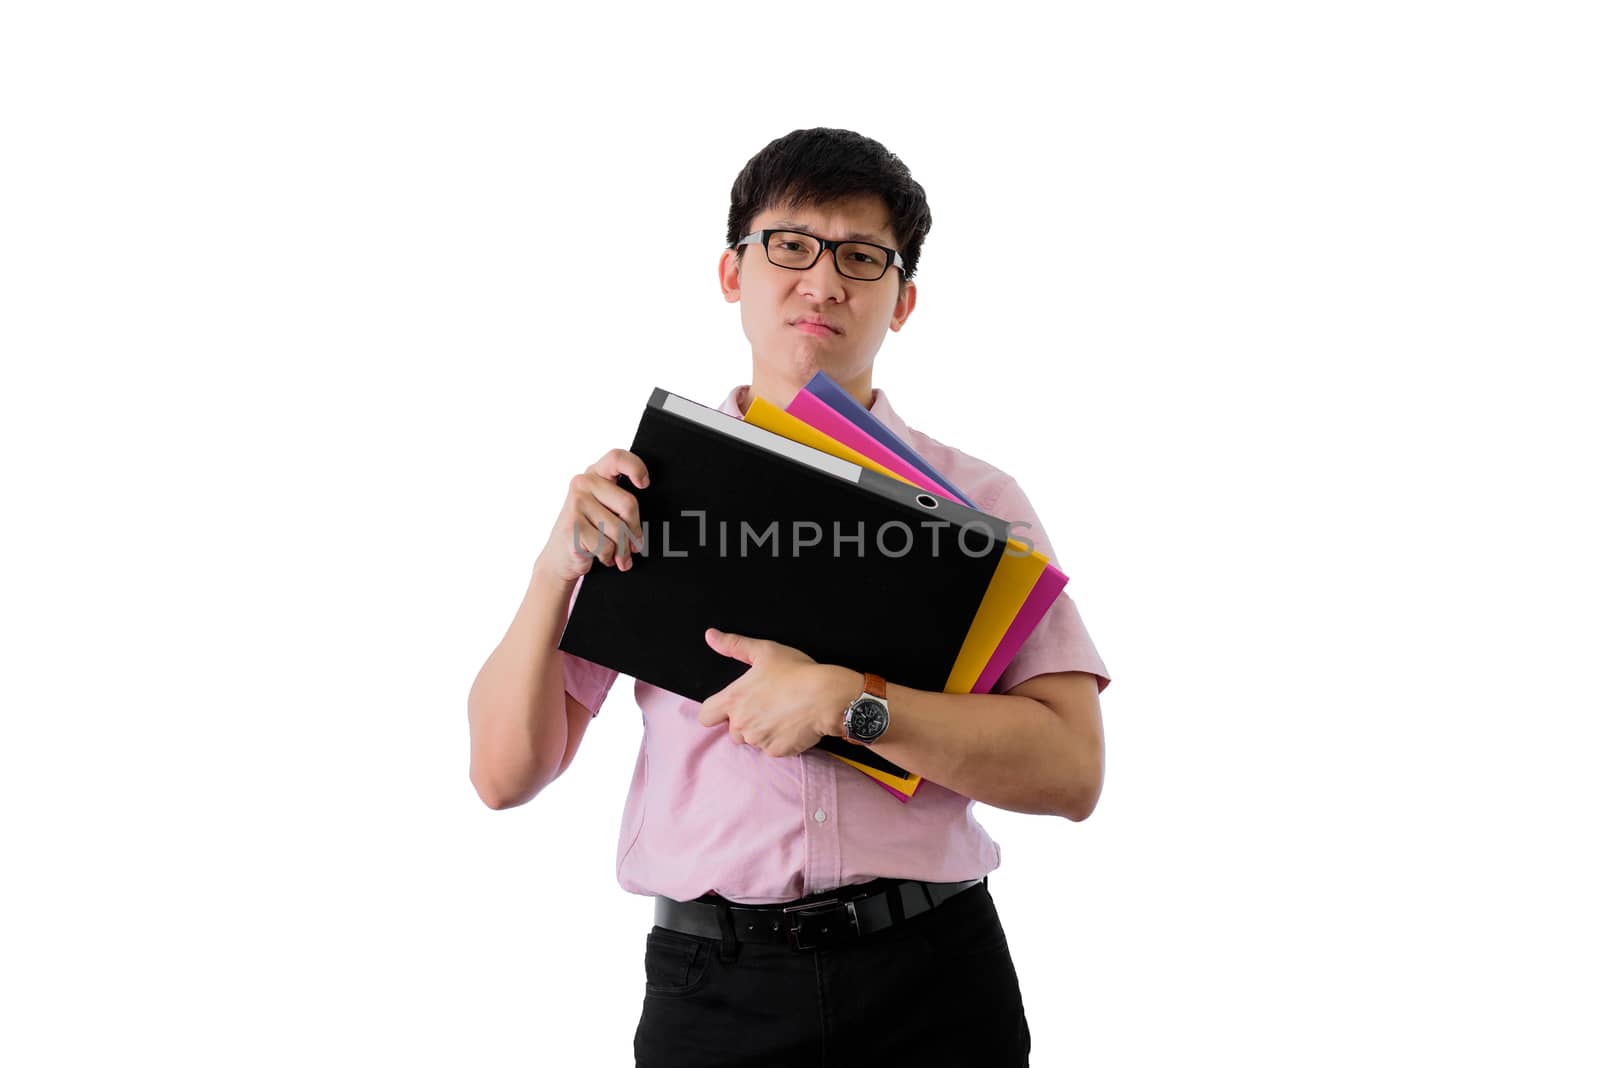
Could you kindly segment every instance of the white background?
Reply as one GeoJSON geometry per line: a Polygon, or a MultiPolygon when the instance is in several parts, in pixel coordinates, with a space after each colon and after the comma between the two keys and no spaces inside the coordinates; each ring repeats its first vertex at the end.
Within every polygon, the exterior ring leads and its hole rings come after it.
{"type": "Polygon", "coordinates": [[[749,376],[749,347],[713,279],[733,176],[766,142],[800,126],[845,126],[878,138],[912,167],[934,210],[915,315],[881,350],[875,379],[910,422],[1011,472],[1031,494],[1114,681],[1104,696],[1109,768],[1100,809],[1084,824],[980,809],[1006,860],[991,881],[1022,980],[1038,1065],[1596,1064],[1595,542],[1597,38],[1574,4],[1124,4],[932,14],[918,5],[543,10],[518,5],[317,3],[6,6],[0,20],[0,443],[3,449],[0,1059],[9,1064],[630,1064],[650,904],[615,886],[615,837],[640,729],[628,682],[618,683],[570,773],[525,808],[492,813],[468,785],[465,693],[514,611],[571,475],[630,436],[652,386],[714,403],[749,376]]]}

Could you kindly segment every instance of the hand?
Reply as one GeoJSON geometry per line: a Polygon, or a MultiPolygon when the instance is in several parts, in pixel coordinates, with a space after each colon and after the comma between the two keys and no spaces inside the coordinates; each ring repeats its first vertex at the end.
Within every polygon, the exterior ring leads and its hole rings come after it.
{"type": "Polygon", "coordinates": [[[843,711],[861,691],[861,674],[836,666],[819,664],[800,650],[772,641],[708,630],[705,636],[708,645],[719,654],[750,664],[750,670],[702,703],[698,718],[702,725],[710,728],[725,722],[733,743],[755,745],[772,757],[793,756],[814,746],[824,734],[843,736],[843,711]]]}
{"type": "Polygon", "coordinates": [[[623,449],[612,449],[586,470],[572,478],[558,518],[541,557],[559,580],[573,581],[588,573],[595,560],[624,572],[632,566],[632,549],[644,540],[635,494],[615,481],[618,475],[626,475],[637,489],[648,486],[648,473],[641,458],[623,449]],[[623,534],[624,529],[632,533],[632,544],[623,534]]]}

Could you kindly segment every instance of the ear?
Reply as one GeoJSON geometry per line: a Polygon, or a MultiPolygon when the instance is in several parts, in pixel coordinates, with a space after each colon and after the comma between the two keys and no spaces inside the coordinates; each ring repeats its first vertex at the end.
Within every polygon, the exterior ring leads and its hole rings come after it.
{"type": "Polygon", "coordinates": [[[727,249],[722,252],[718,264],[719,281],[725,300],[730,303],[738,302],[741,294],[741,264],[735,249],[727,249]]]}
{"type": "Polygon", "coordinates": [[[915,306],[917,293],[915,282],[907,281],[897,299],[889,325],[892,330],[899,331],[915,306]]]}

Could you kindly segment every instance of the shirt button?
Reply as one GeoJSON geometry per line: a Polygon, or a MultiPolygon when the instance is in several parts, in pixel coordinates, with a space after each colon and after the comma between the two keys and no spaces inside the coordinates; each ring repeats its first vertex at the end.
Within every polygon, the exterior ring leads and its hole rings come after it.
{"type": "Polygon", "coordinates": [[[813,814],[814,820],[820,824],[826,821],[827,817],[827,814],[824,809],[818,808],[813,814]]]}

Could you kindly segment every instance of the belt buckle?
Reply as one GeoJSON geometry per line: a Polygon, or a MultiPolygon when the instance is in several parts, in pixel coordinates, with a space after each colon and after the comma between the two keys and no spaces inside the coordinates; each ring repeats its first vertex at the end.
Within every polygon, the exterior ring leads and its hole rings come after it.
{"type": "Polygon", "coordinates": [[[848,921],[848,934],[853,937],[860,935],[860,926],[855,901],[841,901],[837,898],[786,907],[781,910],[787,920],[792,915],[792,921],[788,923],[786,930],[789,946],[796,951],[817,948],[844,940],[845,929],[830,928],[827,924],[820,925],[820,930],[808,931],[807,921],[817,921],[822,917],[829,916],[848,921]],[[810,940],[820,937],[821,941],[810,940]]]}

